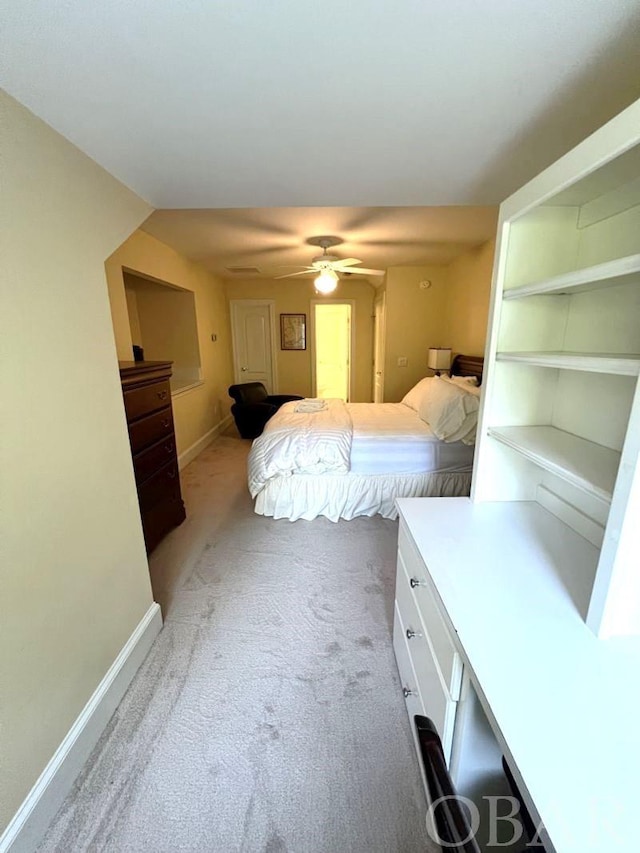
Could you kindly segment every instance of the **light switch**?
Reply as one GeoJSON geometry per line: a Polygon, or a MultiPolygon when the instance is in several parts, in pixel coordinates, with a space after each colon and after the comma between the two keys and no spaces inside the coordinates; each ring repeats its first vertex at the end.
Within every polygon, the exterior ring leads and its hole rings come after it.
{"type": "Polygon", "coordinates": [[[406,367],[408,363],[408,361],[407,357],[398,357],[397,362],[397,366],[400,367],[406,367]]]}

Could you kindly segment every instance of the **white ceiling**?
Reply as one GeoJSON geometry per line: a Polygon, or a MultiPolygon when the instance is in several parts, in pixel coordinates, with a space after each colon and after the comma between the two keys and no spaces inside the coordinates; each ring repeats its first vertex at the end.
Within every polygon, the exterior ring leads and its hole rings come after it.
{"type": "Polygon", "coordinates": [[[0,81],[6,90],[156,207],[181,208],[494,204],[640,95],[640,5],[638,0],[275,0],[112,0],[93,4],[83,0],[3,0],[0,39],[0,81]]]}
{"type": "MultiPolygon", "coordinates": [[[[497,207],[316,208],[295,208],[226,209],[218,210],[158,210],[143,224],[143,229],[188,257],[201,263],[213,272],[228,278],[230,266],[250,266],[259,268],[259,277],[270,277],[296,271],[286,265],[307,265],[320,254],[322,250],[305,242],[308,237],[320,235],[337,235],[345,241],[329,251],[342,258],[357,256],[364,267],[385,269],[390,266],[412,264],[446,264],[460,254],[494,236],[496,231],[497,207]]],[[[251,272],[236,276],[242,278],[255,277],[251,272]]]]}

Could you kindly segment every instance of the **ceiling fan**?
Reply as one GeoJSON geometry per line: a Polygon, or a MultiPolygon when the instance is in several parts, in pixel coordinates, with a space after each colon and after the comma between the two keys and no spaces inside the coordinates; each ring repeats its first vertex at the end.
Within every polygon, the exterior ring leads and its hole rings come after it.
{"type": "Polygon", "coordinates": [[[327,249],[344,242],[341,238],[333,236],[310,237],[306,242],[311,245],[318,246],[323,249],[322,255],[313,258],[311,266],[306,266],[300,271],[275,277],[279,279],[316,273],[315,286],[317,291],[324,294],[332,292],[336,287],[341,274],[351,275],[356,274],[380,276],[384,274],[384,270],[368,269],[355,266],[362,262],[356,258],[339,259],[336,255],[327,254],[327,249]]]}

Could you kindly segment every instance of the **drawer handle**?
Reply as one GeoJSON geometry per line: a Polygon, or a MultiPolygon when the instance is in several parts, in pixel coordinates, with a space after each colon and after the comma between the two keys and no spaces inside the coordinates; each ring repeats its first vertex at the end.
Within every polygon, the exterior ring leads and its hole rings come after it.
{"type": "Polygon", "coordinates": [[[164,428],[168,428],[170,425],[170,419],[166,418],[168,419],[163,419],[161,423],[164,428]]]}
{"type": "Polygon", "coordinates": [[[422,582],[415,578],[411,578],[409,582],[412,589],[424,585],[422,582]]]}
{"type": "Polygon", "coordinates": [[[173,453],[174,448],[172,444],[166,444],[164,447],[166,453],[169,455],[173,453]]]}
{"type": "Polygon", "coordinates": [[[421,637],[423,636],[421,632],[412,630],[413,629],[408,628],[407,630],[406,628],[406,636],[408,640],[409,640],[416,637],[421,637]]]}
{"type": "Polygon", "coordinates": [[[411,696],[415,695],[414,692],[406,687],[402,688],[403,695],[405,699],[411,696]]]}
{"type": "Polygon", "coordinates": [[[157,391],[157,395],[159,399],[163,400],[167,398],[167,390],[157,391]]]}
{"type": "Polygon", "coordinates": [[[175,479],[176,475],[176,471],[174,470],[170,470],[172,471],[167,472],[167,477],[172,480],[175,479]]]}

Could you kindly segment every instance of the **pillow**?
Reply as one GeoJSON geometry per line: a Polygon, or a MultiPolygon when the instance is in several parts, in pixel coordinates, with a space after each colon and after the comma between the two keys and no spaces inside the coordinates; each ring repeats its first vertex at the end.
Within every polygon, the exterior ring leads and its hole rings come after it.
{"type": "Polygon", "coordinates": [[[477,377],[440,377],[445,381],[461,389],[480,398],[481,390],[477,385],[477,377]],[[466,381],[471,380],[473,381],[466,381]]]}
{"type": "Polygon", "coordinates": [[[425,377],[418,382],[405,396],[401,402],[416,411],[418,411],[422,401],[429,392],[435,377],[425,377]]]}
{"type": "Polygon", "coordinates": [[[448,443],[458,441],[468,444],[474,444],[478,418],[479,398],[474,394],[470,393],[455,383],[447,382],[435,376],[432,388],[418,409],[418,413],[422,420],[429,424],[437,438],[448,443]]]}
{"type": "Polygon", "coordinates": [[[452,376],[447,376],[441,377],[449,381],[461,385],[478,386],[478,380],[476,376],[462,376],[454,375],[452,376]]]}

